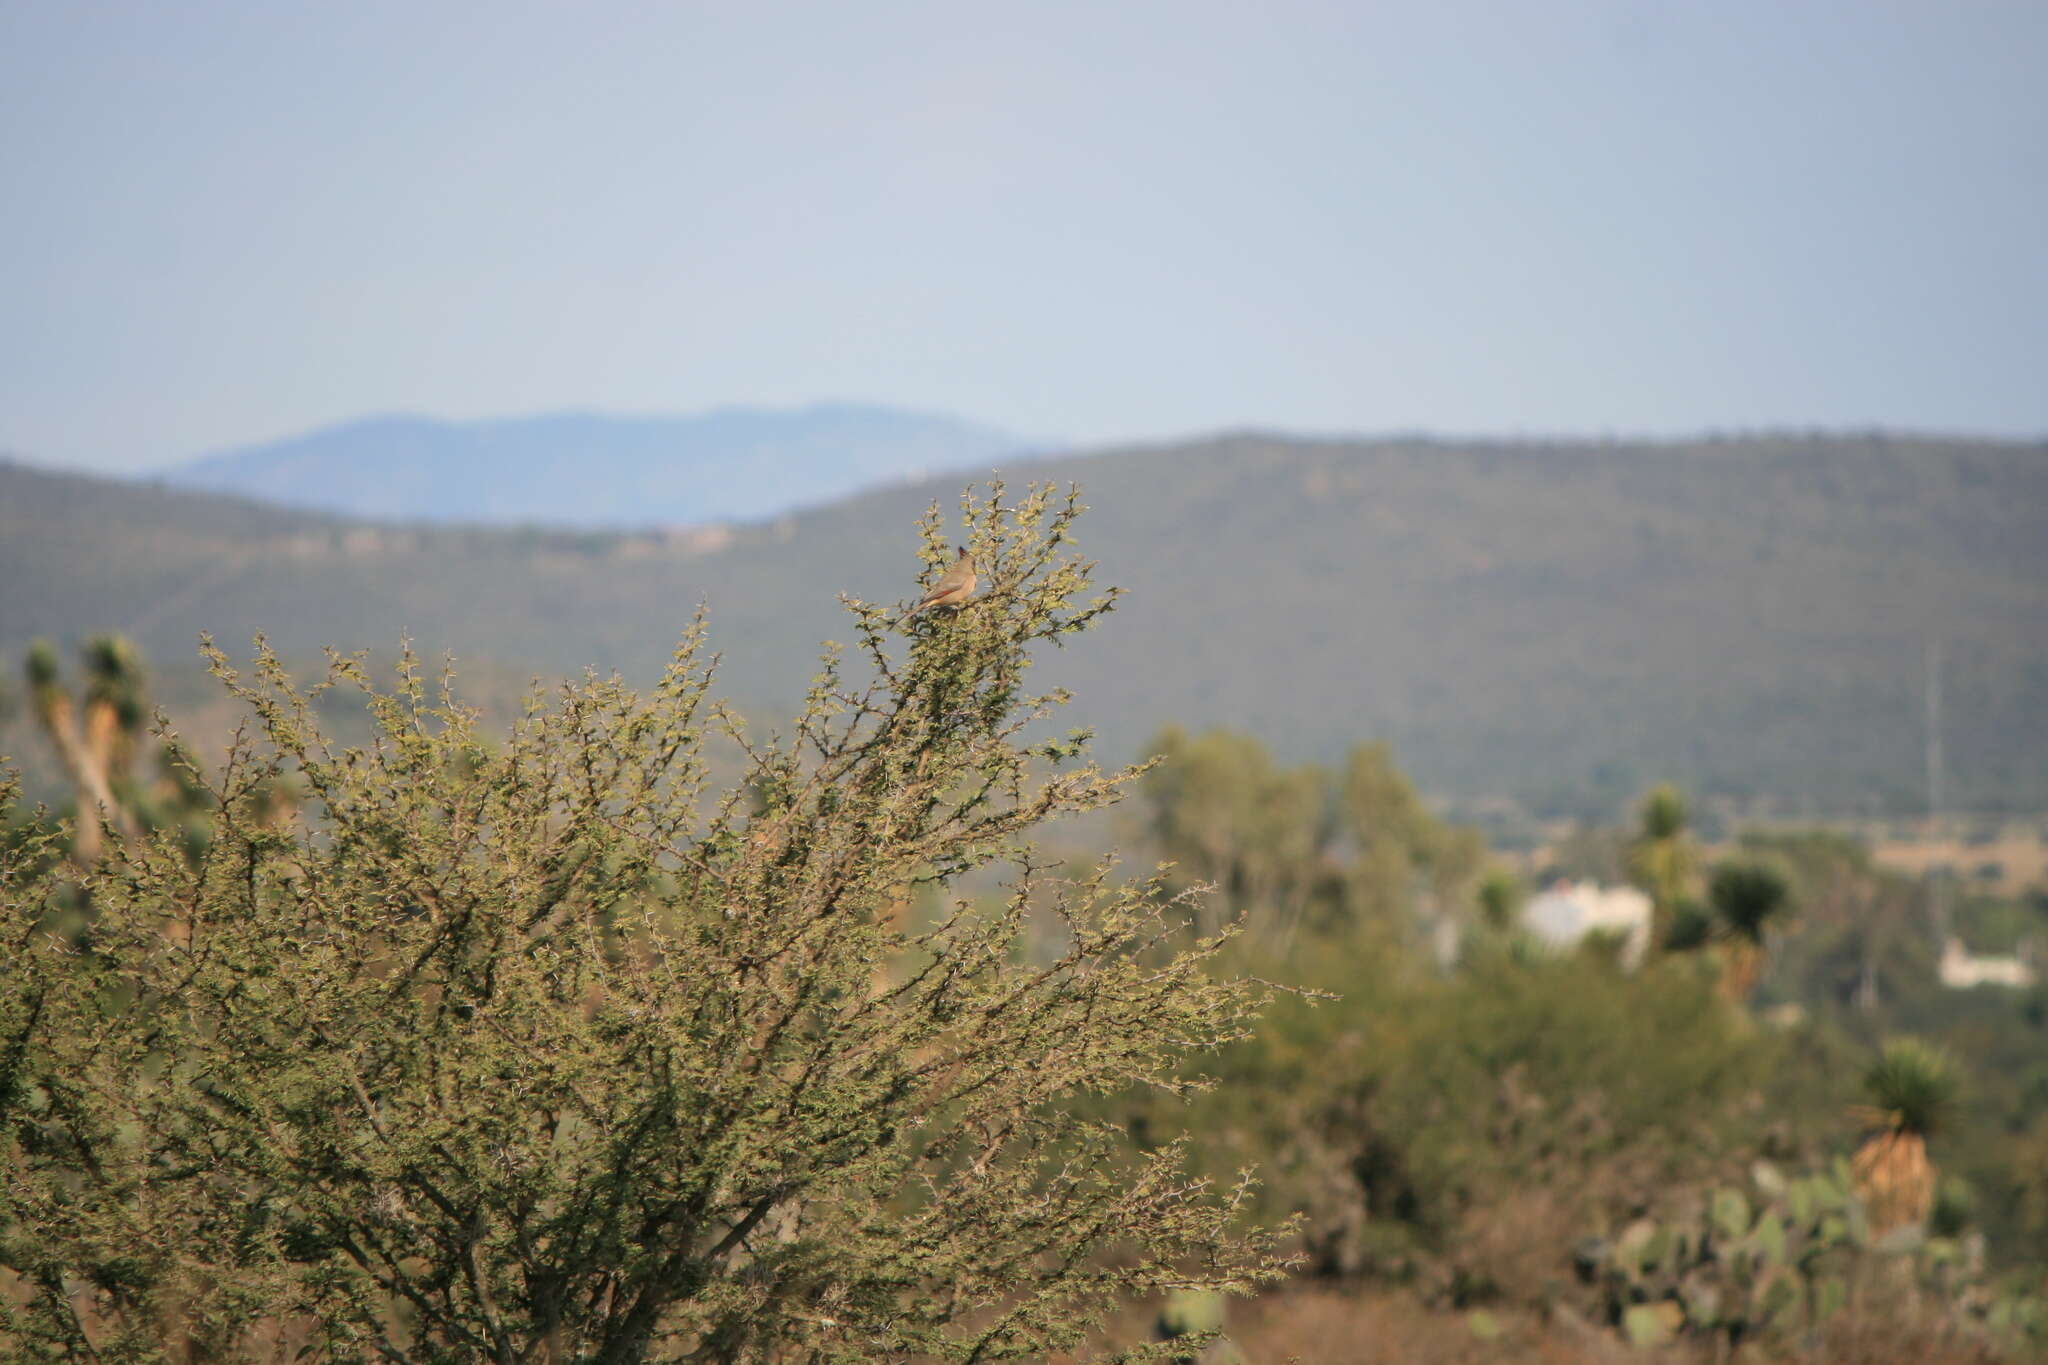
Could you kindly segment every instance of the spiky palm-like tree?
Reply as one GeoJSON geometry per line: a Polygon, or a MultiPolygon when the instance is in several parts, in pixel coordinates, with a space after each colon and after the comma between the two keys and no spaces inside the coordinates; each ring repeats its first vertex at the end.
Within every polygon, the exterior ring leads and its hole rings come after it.
{"type": "Polygon", "coordinates": [[[1933,1204],[1938,1176],[1926,1153],[1926,1140],[1952,1112],[1961,1081],[1950,1055],[1934,1045],[1910,1037],[1888,1041],[1864,1078],[1864,1087],[1872,1102],[1853,1111],[1872,1128],[1851,1161],[1856,1188],[1866,1207],[1872,1237],[1881,1237],[1895,1229],[1924,1223],[1933,1204]]]}
{"type": "Polygon", "coordinates": [[[80,649],[85,684],[84,729],[86,749],[117,795],[131,768],[149,712],[144,700],[145,669],[140,651],[130,640],[120,634],[103,634],[89,638],[80,649]]]}
{"type": "Polygon", "coordinates": [[[1748,999],[1764,962],[1766,936],[1771,924],[1787,915],[1791,908],[1791,887],[1784,873],[1769,862],[1727,862],[1715,867],[1709,882],[1709,899],[1716,921],[1714,928],[1720,939],[1721,989],[1728,999],[1740,1005],[1748,999]]]}
{"type": "Polygon", "coordinates": [[[111,818],[124,841],[134,841],[140,829],[130,808],[118,798],[112,779],[131,758],[145,709],[141,701],[141,667],[139,651],[123,637],[107,634],[89,640],[82,651],[87,678],[84,733],[80,734],[78,704],[62,681],[56,648],[49,640],[36,640],[27,652],[26,669],[32,708],[77,789],[77,816],[70,849],[73,860],[82,867],[97,862],[102,851],[101,818],[111,818]]]}
{"type": "Polygon", "coordinates": [[[1660,785],[1647,794],[1639,808],[1639,831],[1627,850],[1626,863],[1630,879],[1651,897],[1654,917],[1652,943],[1665,944],[1678,909],[1695,880],[1697,856],[1687,832],[1687,812],[1682,794],[1671,784],[1660,785]]]}
{"type": "Polygon", "coordinates": [[[1688,897],[1680,900],[1676,906],[1661,945],[1666,952],[1677,953],[1704,950],[1714,941],[1715,921],[1708,908],[1695,899],[1688,897]]]}
{"type": "Polygon", "coordinates": [[[1503,934],[1512,931],[1526,896],[1521,880],[1506,869],[1496,868],[1485,875],[1477,889],[1477,900],[1481,922],[1492,932],[1503,934]]]}

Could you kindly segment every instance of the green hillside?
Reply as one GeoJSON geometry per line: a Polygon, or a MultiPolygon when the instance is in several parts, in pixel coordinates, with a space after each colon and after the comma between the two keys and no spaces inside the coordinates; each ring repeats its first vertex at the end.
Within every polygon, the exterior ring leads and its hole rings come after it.
{"type": "MultiPolygon", "coordinates": [[[[1082,526],[1105,580],[1129,589],[1115,625],[1048,665],[1116,754],[1131,751],[1164,721],[1249,729],[1292,757],[1326,754],[1359,738],[1387,738],[1428,787],[1457,796],[1514,795],[1552,807],[1614,800],[1664,775],[1710,794],[1771,795],[1828,809],[1912,808],[1921,796],[1927,642],[1941,640],[1950,793],[1957,804],[2048,806],[2048,445],[1896,436],[1764,437],[1682,443],[1319,440],[1242,435],[1018,464],[1007,475],[1078,480],[1093,511],[1082,526]]],[[[835,594],[901,598],[913,583],[911,519],[929,500],[957,496],[957,479],[877,492],[763,528],[672,536],[383,526],[342,522],[213,497],[1,467],[0,646],[13,659],[32,635],[127,629],[151,652],[172,701],[201,695],[175,672],[202,628],[234,647],[259,628],[302,657],[322,645],[386,648],[407,632],[428,652],[451,650],[489,682],[593,666],[649,676],[700,598],[708,602],[731,696],[763,704],[782,701],[808,677],[816,642],[841,631],[835,594]]]]}

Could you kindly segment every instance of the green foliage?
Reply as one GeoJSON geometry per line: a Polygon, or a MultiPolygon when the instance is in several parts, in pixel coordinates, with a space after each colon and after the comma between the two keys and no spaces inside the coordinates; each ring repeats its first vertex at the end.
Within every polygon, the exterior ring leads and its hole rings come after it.
{"type": "MultiPolygon", "coordinates": [[[[164,832],[71,875],[18,839],[0,860],[1,1262],[19,1279],[0,1329],[9,1359],[231,1357],[261,1337],[331,1358],[421,1361],[1031,1359],[1081,1348],[1105,1309],[1123,1297],[1184,1289],[1242,1291],[1278,1273],[1271,1237],[1240,1225],[1250,1187],[1189,1176],[1176,1144],[1139,1154],[1076,1101],[1136,1085],[1193,1095],[1188,1056],[1244,1039],[1264,988],[1214,971],[1219,939],[1181,940],[1182,905],[1149,880],[1046,866],[1029,841],[1044,820],[1110,803],[1132,776],[1026,746],[1027,727],[1064,698],[1025,687],[1035,647],[1067,638],[1106,611],[1069,544],[1078,505],[1041,487],[1013,506],[997,491],[962,508],[985,588],[965,609],[920,617],[902,644],[892,606],[847,600],[860,669],[830,650],[792,727],[761,736],[714,700],[700,620],[650,693],[596,675],[535,697],[510,734],[496,734],[407,656],[388,692],[351,656],[302,689],[261,641],[249,672],[209,655],[251,724],[204,786],[212,819],[199,848],[164,832]],[[375,722],[368,742],[342,746],[323,734],[313,703],[329,691],[359,694],[375,722]],[[74,886],[93,906],[90,938],[76,949],[34,932],[74,886]],[[280,812],[270,794],[287,777],[305,784],[307,808],[280,812]],[[905,924],[898,907],[920,893],[939,906],[929,923],[905,924]],[[945,897],[970,872],[1000,892],[945,897]]],[[[949,537],[935,507],[922,524],[926,565],[941,565],[949,537]]]]}
{"type": "Polygon", "coordinates": [[[147,671],[140,649],[130,639],[118,634],[100,634],[87,638],[80,651],[86,685],[87,704],[101,703],[113,708],[120,728],[132,732],[139,729],[147,714],[144,699],[147,671]]]}
{"type": "Polygon", "coordinates": [[[86,683],[81,703],[63,684],[55,646],[46,640],[35,640],[26,653],[26,671],[38,725],[75,791],[68,850],[74,860],[89,865],[102,856],[105,826],[111,826],[122,841],[131,842],[141,833],[135,812],[137,800],[129,779],[147,709],[143,697],[144,671],[139,650],[123,636],[104,634],[89,638],[80,649],[86,683]]]}
{"type": "Polygon", "coordinates": [[[1624,1311],[1623,1324],[1624,1334],[1631,1345],[1640,1348],[1664,1345],[1674,1338],[1676,1322],[1682,1321],[1682,1313],[1668,1302],[1632,1305],[1624,1311]]]}
{"type": "MultiPolygon", "coordinates": [[[[2039,627],[2048,592],[2048,492],[2038,443],[1856,434],[1665,442],[1334,440],[1248,435],[1054,459],[1043,470],[1091,489],[1090,538],[1110,579],[1134,590],[1119,630],[1061,667],[1110,753],[1133,752],[1167,720],[1252,729],[1289,763],[1339,751],[1362,736],[1396,737],[1404,761],[1432,792],[1517,797],[1602,819],[1647,776],[1676,776],[1699,795],[1812,795],[1823,809],[1918,809],[1925,793],[1918,746],[1925,638],[1939,632],[1974,679],[1947,715],[1951,754],[1990,757],[1951,765],[1954,800],[1969,807],[2048,808],[2048,641],[2039,627]],[[1920,585],[1915,592],[1871,592],[1875,582],[1920,585]]],[[[191,493],[0,466],[0,580],[10,584],[7,658],[38,634],[127,620],[155,659],[182,659],[201,628],[239,639],[266,623],[285,658],[311,657],[322,642],[386,642],[404,627],[457,652],[479,690],[492,660],[515,678],[569,676],[594,659],[641,678],[659,672],[674,604],[708,600],[718,624],[726,695],[794,705],[815,639],[831,634],[830,589],[894,595],[902,571],[892,530],[933,495],[933,487],[885,489],[775,525],[735,526],[702,536],[355,524],[191,493]]],[[[181,714],[213,699],[202,678],[160,677],[158,697],[181,714]]]]}
{"type": "Polygon", "coordinates": [[[1527,894],[1526,888],[1518,877],[1504,869],[1494,869],[1480,881],[1476,897],[1481,922],[1488,930],[1498,934],[1509,932],[1514,927],[1527,894]]]}
{"type": "Polygon", "coordinates": [[[1171,1338],[1217,1333],[1223,1329],[1225,1314],[1225,1299],[1213,1291],[1177,1290],[1169,1294],[1158,1318],[1158,1331],[1161,1336],[1171,1338]]]}
{"type": "Polygon", "coordinates": [[[1321,888],[1318,856],[1328,838],[1328,799],[1324,777],[1316,768],[1278,769],[1258,740],[1220,730],[1190,737],[1178,727],[1168,727],[1147,746],[1160,760],[1145,775],[1140,787],[1150,809],[1150,836],[1162,855],[1175,863],[1178,884],[1213,886],[1217,892],[1215,908],[1231,916],[1257,906],[1264,921],[1290,926],[1298,923],[1321,888]]]}
{"type": "Polygon", "coordinates": [[[1346,831],[1358,851],[1350,876],[1351,897],[1357,917],[1387,921],[1418,908],[1431,915],[1453,911],[1479,869],[1485,847],[1476,832],[1450,825],[1430,811],[1409,779],[1395,765],[1390,747],[1382,743],[1356,747],[1350,754],[1342,779],[1340,804],[1346,831]]]}
{"type": "Polygon", "coordinates": [[[1157,758],[1139,787],[1149,809],[1148,828],[1157,850],[1175,863],[1174,886],[1213,885],[1221,912],[1243,920],[1263,950],[1283,954],[1304,926],[1315,933],[1358,932],[1410,939],[1434,919],[1464,911],[1485,849],[1477,833],[1451,825],[1432,812],[1382,744],[1353,749],[1340,776],[1313,765],[1281,770],[1258,740],[1225,730],[1193,736],[1169,726],[1149,746],[1157,758]]]}
{"type": "MultiPolygon", "coordinates": [[[[1745,836],[1742,854],[1709,871],[1706,903],[1680,897],[1680,930],[1693,912],[1701,946],[1720,938],[1713,955],[1667,954],[1633,978],[1595,952],[1563,958],[1519,952],[1513,935],[1481,929],[1451,976],[1435,972],[1412,938],[1378,933],[1370,916],[1332,915],[1292,945],[1251,936],[1252,970],[1339,997],[1278,1003],[1254,1038],[1225,1052],[1220,1089],[1188,1106],[1140,1105],[1133,1130],[1154,1142],[1186,1134],[1211,1170],[1256,1160],[1271,1177],[1259,1200],[1268,1217],[1306,1213],[1302,1246],[1319,1272],[1388,1275],[1417,1285],[1432,1303],[1534,1306],[1552,1301],[1555,1251],[1591,1222],[1626,1228],[1652,1207],[1695,1202],[1685,1215],[1752,1250],[1760,1269],[1738,1286],[1693,1265],[1682,1303],[1676,1281],[1631,1306],[1639,1330],[1697,1337],[1702,1313],[1736,1337],[1765,1323],[1819,1325],[1844,1310],[1853,1282],[1832,1271],[1801,1279],[1802,1247],[1856,1247],[1866,1240],[1867,1212],[1829,1188],[1847,1176],[1787,1180],[1759,1167],[1756,1195],[1710,1183],[1762,1153],[1812,1161],[1848,1145],[1841,1117],[1867,1053],[1852,1027],[1864,1018],[1847,993],[1819,992],[1818,1023],[1759,1028],[1714,996],[1742,997],[1729,978],[1762,965],[1761,937],[1793,960],[1779,987],[1815,971],[1814,944],[1891,932],[1882,916],[1900,912],[1902,947],[1925,942],[1911,931],[1912,888],[1872,868],[1862,847],[1837,835],[1745,836]],[[1703,1305],[1726,1300],[1727,1320],[1703,1305]]],[[[1929,1298],[1929,1322],[1987,1324],[1986,1241],[1976,1221],[2019,1217],[1993,1205],[1965,1215],[1959,1199],[1929,1243],[1953,1265],[1973,1266],[1949,1298],[1929,1298]]],[[[1962,1037],[1991,1043],[2000,1087],[2025,1089],[2041,1064],[2024,1060],[2044,1012],[2001,998],[1976,1000],[1962,1037]]],[[[1656,1264],[1675,1254],[1682,1230],[1670,1217],[1647,1220],[1629,1250],[1656,1264]]],[[[1885,981],[1916,988],[1933,1006],[1949,1002],[1925,961],[1885,962],[1885,981]]],[[[1428,882],[1411,871],[1386,891],[1396,923],[1423,915],[1428,882]]],[[[1978,1183],[2009,1180],[2014,1159],[1990,1150],[1968,1169],[1978,1183]]],[[[1483,925],[1487,900],[1510,905],[1514,886],[1505,878],[1476,893],[1483,925]]],[[[1352,848],[1348,832],[1317,859],[1337,867],[1352,848]]],[[[2048,1178],[2040,1179],[2037,1207],[2048,1208],[2048,1178]]]]}
{"type": "Polygon", "coordinates": [[[1648,843],[1667,843],[1681,837],[1686,832],[1687,810],[1682,794],[1673,784],[1663,784],[1651,790],[1644,799],[1639,810],[1640,838],[1648,843]]]}
{"type": "MultiPolygon", "coordinates": [[[[1868,848],[1844,834],[1813,831],[1743,835],[1741,856],[1765,858],[1787,871],[1799,914],[1772,937],[1772,963],[1758,994],[1770,1005],[1796,1003],[1809,1022],[1800,1030],[1807,1093],[1828,1097],[1836,1110],[1869,1099],[1858,1083],[1884,1038],[1908,1035],[1933,1041],[1949,1054],[1968,1087],[1960,1089],[1932,1153],[1943,1171],[1966,1179],[1985,1196],[1978,1214],[1994,1262],[2048,1261],[2048,1243],[2030,1231],[2027,1201],[1990,1195],[2023,1187],[2025,1164],[2013,1138],[2048,1118],[2048,991],[1952,990],[1941,985],[1936,973],[1937,941],[1930,932],[1928,884],[1874,866],[1868,848]]],[[[1957,925],[1971,924],[1969,903],[1949,902],[1957,925]]],[[[1773,1097],[1776,1104],[1804,1104],[1798,1094],[1773,1097]]]]}
{"type": "Polygon", "coordinates": [[[1477,955],[1452,976],[1439,975],[1410,950],[1367,937],[1320,937],[1301,947],[1287,966],[1253,960],[1259,973],[1303,982],[1338,998],[1278,1000],[1255,1036],[1229,1048],[1216,1063],[1219,1087],[1187,1104],[1144,1104],[1136,1130],[1156,1141],[1187,1134],[1208,1168],[1221,1173],[1255,1160],[1266,1179],[1258,1198],[1266,1218],[1305,1213],[1303,1248],[1323,1273],[1428,1271],[1456,1297],[1534,1290],[1553,1269],[1523,1265],[1518,1247],[1577,1228],[1595,1210],[1630,1205],[1741,1141],[1740,1105],[1772,1064],[1773,1044],[1738,1023],[1714,996],[1709,976],[1686,958],[1631,976],[1591,957],[1477,955]],[[1515,1200],[1539,1191],[1545,1204],[1528,1212],[1539,1224],[1497,1234],[1515,1200]]]}
{"type": "Polygon", "coordinates": [[[1663,946],[1669,952],[1688,952],[1704,947],[1712,940],[1715,924],[1713,916],[1697,901],[1685,897],[1674,908],[1669,927],[1665,935],[1663,946]]]}
{"type": "Polygon", "coordinates": [[[1652,944],[1662,947],[1669,944],[1680,905],[1690,897],[1697,872],[1698,854],[1686,830],[1686,807],[1677,787],[1664,783],[1647,794],[1638,809],[1638,832],[1626,851],[1626,865],[1631,881],[1650,896],[1653,906],[1652,944]]]}
{"type": "Polygon", "coordinates": [[[1709,878],[1708,898],[1724,932],[1749,943],[1761,945],[1769,925],[1790,912],[1790,885],[1785,873],[1769,863],[1754,861],[1734,861],[1717,864],[1709,878]]]}
{"type": "Polygon", "coordinates": [[[1787,1341],[1821,1328],[1857,1300],[1893,1297],[1902,1281],[1943,1306],[1951,1322],[2011,1342],[2025,1338],[2043,1305],[2036,1295],[1997,1290],[1987,1279],[1979,1242],[1953,1236],[1933,1238],[1903,1259],[1873,1245],[1846,1163],[1790,1177],[1761,1161],[1751,1171],[1752,1196],[1728,1185],[1662,1219],[1638,1218],[1614,1235],[1580,1243],[1574,1254],[1580,1277],[1597,1292],[1604,1318],[1634,1345],[1661,1344],[1682,1337],[1720,1339],[1733,1346],[1764,1336],[1787,1341]]]}
{"type": "Polygon", "coordinates": [[[56,686],[60,678],[61,670],[56,646],[49,639],[39,638],[31,643],[25,655],[25,673],[32,692],[40,693],[45,689],[56,686]]]}
{"type": "Polygon", "coordinates": [[[1929,1219],[1928,1232],[1931,1237],[1955,1239],[1978,1222],[1981,1203],[1976,1193],[1967,1180],[1952,1175],[1941,1178],[1929,1219]]]}
{"type": "Polygon", "coordinates": [[[1925,1137],[1937,1131],[1954,1109],[1960,1091],[1960,1077],[1953,1059],[1944,1049],[1916,1038],[1904,1037],[1888,1040],[1862,1079],[1864,1089],[1884,1126],[1925,1137]]]}
{"type": "Polygon", "coordinates": [[[1690,1211],[1667,1220],[1638,1219],[1613,1238],[1582,1245],[1577,1255],[1581,1276],[1600,1290],[1608,1319],[1641,1344],[1635,1326],[1646,1307],[1673,1305],[1663,1316],[1665,1341],[1683,1332],[1741,1340],[1769,1329],[1782,1330],[1819,1323],[1838,1306],[1845,1292],[1846,1251],[1863,1243],[1859,1218],[1843,1214],[1854,1209],[1845,1172],[1819,1172],[1788,1180],[1761,1162],[1752,1177],[1759,1199],[1755,1206],[1740,1188],[1719,1187],[1690,1211]]]}

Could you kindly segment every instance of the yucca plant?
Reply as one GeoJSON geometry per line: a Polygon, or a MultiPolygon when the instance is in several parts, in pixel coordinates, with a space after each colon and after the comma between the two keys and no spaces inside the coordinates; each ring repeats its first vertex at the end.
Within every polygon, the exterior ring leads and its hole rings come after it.
{"type": "Polygon", "coordinates": [[[1667,942],[1678,907],[1695,879],[1696,853],[1687,834],[1687,813],[1683,796],[1676,787],[1665,783],[1648,792],[1639,809],[1639,832],[1627,850],[1626,861],[1630,879],[1652,898],[1654,918],[1652,942],[1661,946],[1667,942]]]}
{"type": "Polygon", "coordinates": [[[1512,931],[1526,896],[1521,880],[1508,870],[1496,868],[1482,879],[1477,891],[1477,901],[1481,920],[1487,929],[1497,934],[1505,934],[1512,931]]]}
{"type": "Polygon", "coordinates": [[[1642,835],[1646,840],[1669,841],[1683,836],[1687,820],[1687,814],[1683,796],[1676,786],[1666,783],[1655,788],[1645,797],[1639,812],[1642,825],[1642,835]]]}
{"type": "Polygon", "coordinates": [[[1662,944],[1665,951],[1673,953],[1691,952],[1705,949],[1712,943],[1714,935],[1714,918],[1707,908],[1695,900],[1686,897],[1676,905],[1662,944]]]}
{"type": "Polygon", "coordinates": [[[1942,1125],[1954,1105],[1961,1081],[1948,1053],[1919,1039],[1901,1038],[1888,1041],[1864,1078],[1864,1087],[1873,1102],[1852,1111],[1872,1129],[1852,1159],[1856,1189],[1865,1206],[1872,1237],[1882,1237],[1896,1229],[1923,1225],[1934,1203],[1938,1175],[1926,1153],[1926,1139],[1942,1125]]]}
{"type": "Polygon", "coordinates": [[[84,734],[80,734],[78,705],[62,680],[56,647],[47,640],[35,640],[28,651],[25,668],[33,710],[77,791],[77,815],[69,849],[74,862],[85,868],[97,863],[103,848],[101,819],[112,819],[123,841],[132,842],[140,832],[132,811],[119,799],[109,778],[115,765],[131,755],[142,720],[140,657],[134,647],[119,635],[97,636],[83,648],[87,679],[84,734]]]}
{"type": "Polygon", "coordinates": [[[1762,862],[1730,862],[1716,867],[1709,882],[1709,899],[1716,922],[1714,928],[1720,938],[1721,988],[1726,997],[1739,1005],[1748,999],[1763,965],[1766,933],[1773,922],[1785,916],[1791,908],[1790,885],[1785,875],[1774,865],[1762,862]]]}
{"type": "Polygon", "coordinates": [[[117,793],[131,766],[149,713],[144,700],[145,669],[140,651],[130,640],[120,634],[102,634],[88,639],[80,649],[85,684],[84,731],[87,753],[117,793]]]}

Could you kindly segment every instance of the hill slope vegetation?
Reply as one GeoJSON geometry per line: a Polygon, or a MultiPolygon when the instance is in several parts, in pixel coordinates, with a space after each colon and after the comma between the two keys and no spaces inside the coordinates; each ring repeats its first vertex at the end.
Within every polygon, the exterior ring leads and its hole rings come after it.
{"type": "MultiPolygon", "coordinates": [[[[1918,808],[1929,645],[1941,643],[1949,789],[1957,805],[2048,805],[2048,455],[2044,445],[1888,436],[1769,437],[1658,444],[1298,439],[1250,434],[1011,465],[1008,476],[1078,480],[1093,511],[1083,525],[1103,580],[1129,589],[1117,625],[1047,666],[1080,696],[1070,715],[1100,727],[1110,754],[1131,752],[1162,723],[1225,724],[1260,735],[1286,756],[1326,755],[1358,739],[1385,738],[1430,789],[1467,796],[1514,795],[1551,809],[1619,800],[1656,776],[1711,794],[1775,795],[1833,810],[1918,808]]],[[[963,478],[890,488],[764,526],[690,535],[394,527],[334,520],[208,496],[41,473],[16,466],[0,468],[0,642],[12,660],[32,635],[128,629],[169,672],[204,628],[232,646],[262,628],[288,652],[389,645],[408,632],[426,652],[455,651],[472,673],[558,674],[593,665],[649,678],[700,599],[709,603],[728,694],[780,707],[810,674],[816,642],[845,632],[835,595],[906,598],[914,585],[911,520],[930,500],[954,501],[963,478]]]]}

